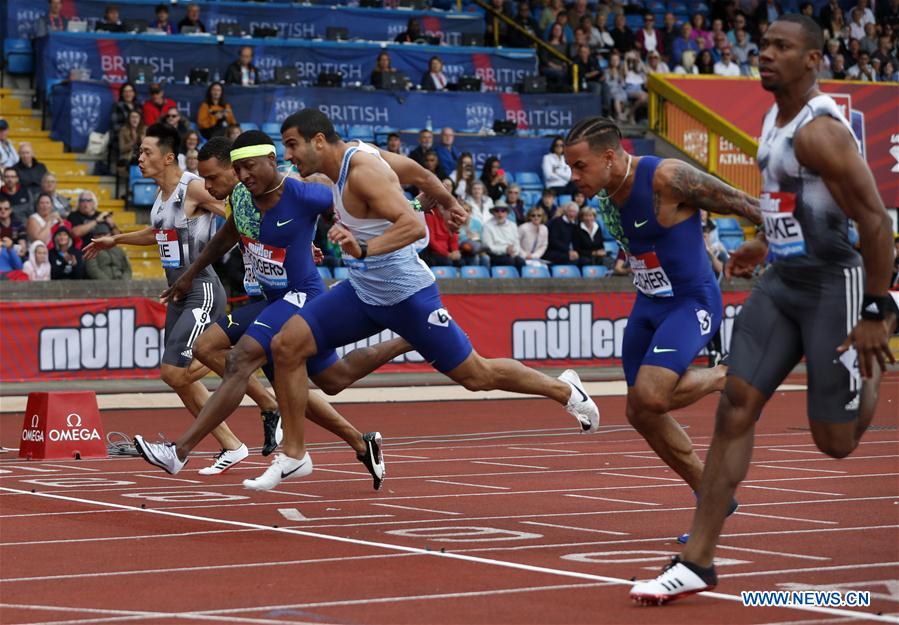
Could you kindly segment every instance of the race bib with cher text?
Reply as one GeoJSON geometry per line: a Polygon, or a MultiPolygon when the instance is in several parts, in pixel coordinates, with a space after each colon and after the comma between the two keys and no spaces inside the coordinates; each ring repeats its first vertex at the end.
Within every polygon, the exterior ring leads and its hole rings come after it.
{"type": "Polygon", "coordinates": [[[771,192],[763,192],[760,197],[760,207],[763,215],[765,234],[769,247],[769,252],[774,259],[782,259],[799,256],[804,256],[806,252],[806,246],[801,226],[794,214],[796,203],[796,197],[794,193],[771,192]]]}
{"type": "Polygon", "coordinates": [[[628,256],[630,267],[634,275],[634,285],[643,294],[652,297],[674,297],[673,288],[670,280],[662,267],[655,251],[641,254],[628,256]]]}

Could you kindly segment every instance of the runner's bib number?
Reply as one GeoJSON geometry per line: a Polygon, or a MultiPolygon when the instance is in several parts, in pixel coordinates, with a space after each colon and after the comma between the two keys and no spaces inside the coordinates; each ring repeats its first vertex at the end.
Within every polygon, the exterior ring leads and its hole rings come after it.
{"type": "Polygon", "coordinates": [[[642,254],[628,256],[629,263],[634,275],[634,284],[641,293],[651,297],[673,297],[674,293],[671,282],[661,265],[655,252],[649,252],[642,254]]]}
{"type": "Polygon", "coordinates": [[[764,221],[765,235],[769,245],[769,252],[775,260],[799,256],[804,256],[806,252],[806,246],[801,226],[794,214],[796,202],[795,194],[778,192],[762,193],[760,197],[760,206],[764,221]]]}
{"type": "Polygon", "coordinates": [[[182,258],[180,241],[176,229],[155,229],[155,234],[162,266],[167,269],[182,268],[182,258]]]}
{"type": "Polygon", "coordinates": [[[243,281],[245,292],[248,296],[261,296],[262,292],[261,288],[256,278],[253,267],[251,255],[243,248],[242,253],[245,272],[243,281]]]}
{"type": "Polygon", "coordinates": [[[276,289],[288,288],[288,276],[284,265],[287,249],[267,245],[244,236],[242,239],[257,281],[263,288],[276,289]]]}

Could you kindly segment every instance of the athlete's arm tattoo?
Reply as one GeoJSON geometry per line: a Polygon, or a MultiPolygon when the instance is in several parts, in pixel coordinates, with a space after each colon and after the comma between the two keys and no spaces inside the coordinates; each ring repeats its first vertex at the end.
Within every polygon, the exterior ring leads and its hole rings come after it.
{"type": "Polygon", "coordinates": [[[762,222],[758,200],[712,176],[684,163],[678,163],[671,171],[666,185],[672,195],[682,204],[695,209],[702,209],[721,214],[731,213],[743,216],[758,225],[762,222]]]}

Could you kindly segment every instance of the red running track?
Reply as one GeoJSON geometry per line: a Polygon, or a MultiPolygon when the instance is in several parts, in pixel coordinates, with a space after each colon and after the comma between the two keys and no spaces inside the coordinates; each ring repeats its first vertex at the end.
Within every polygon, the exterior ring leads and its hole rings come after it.
{"type": "MultiPolygon", "coordinates": [[[[752,470],[738,494],[742,507],[726,526],[719,557],[720,584],[714,596],[696,596],[663,608],[637,608],[626,598],[630,577],[650,577],[678,548],[673,538],[689,528],[694,502],[689,489],[661,463],[625,422],[622,397],[602,398],[603,430],[599,435],[579,436],[569,415],[544,400],[476,401],[340,406],[341,411],[362,430],[378,429],[384,434],[389,476],[381,492],[372,492],[370,479],[347,448],[311,424],[307,431],[317,468],[311,477],[263,494],[243,490],[240,480],[260,473],[267,461],[257,455],[222,476],[208,479],[195,474],[209,459],[197,456],[178,476],[169,476],[136,459],[66,462],[0,461],[0,620],[4,623],[350,623],[354,624],[719,623],[839,623],[877,619],[899,622],[899,436],[896,431],[899,376],[886,379],[874,428],[850,459],[832,460],[815,450],[806,425],[804,392],[777,393],[759,424],[752,470]],[[743,607],[738,598],[742,590],[823,588],[871,591],[872,606],[834,611],[743,607]]],[[[105,429],[175,437],[185,425],[185,411],[106,411],[105,429]]],[[[710,438],[715,397],[677,413],[703,455],[710,438]]],[[[247,408],[229,421],[240,436],[258,444],[258,418],[247,408]]],[[[0,445],[16,446],[20,417],[0,417],[0,445]]]]}

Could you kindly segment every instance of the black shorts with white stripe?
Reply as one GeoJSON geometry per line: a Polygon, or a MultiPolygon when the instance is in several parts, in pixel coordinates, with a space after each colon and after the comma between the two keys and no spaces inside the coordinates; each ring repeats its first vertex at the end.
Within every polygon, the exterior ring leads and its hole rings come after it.
{"type": "Polygon", "coordinates": [[[193,358],[193,345],[198,336],[211,324],[225,313],[227,297],[219,280],[195,280],[191,292],[184,299],[167,304],[165,347],[161,363],[183,368],[189,366],[193,358]]]}

